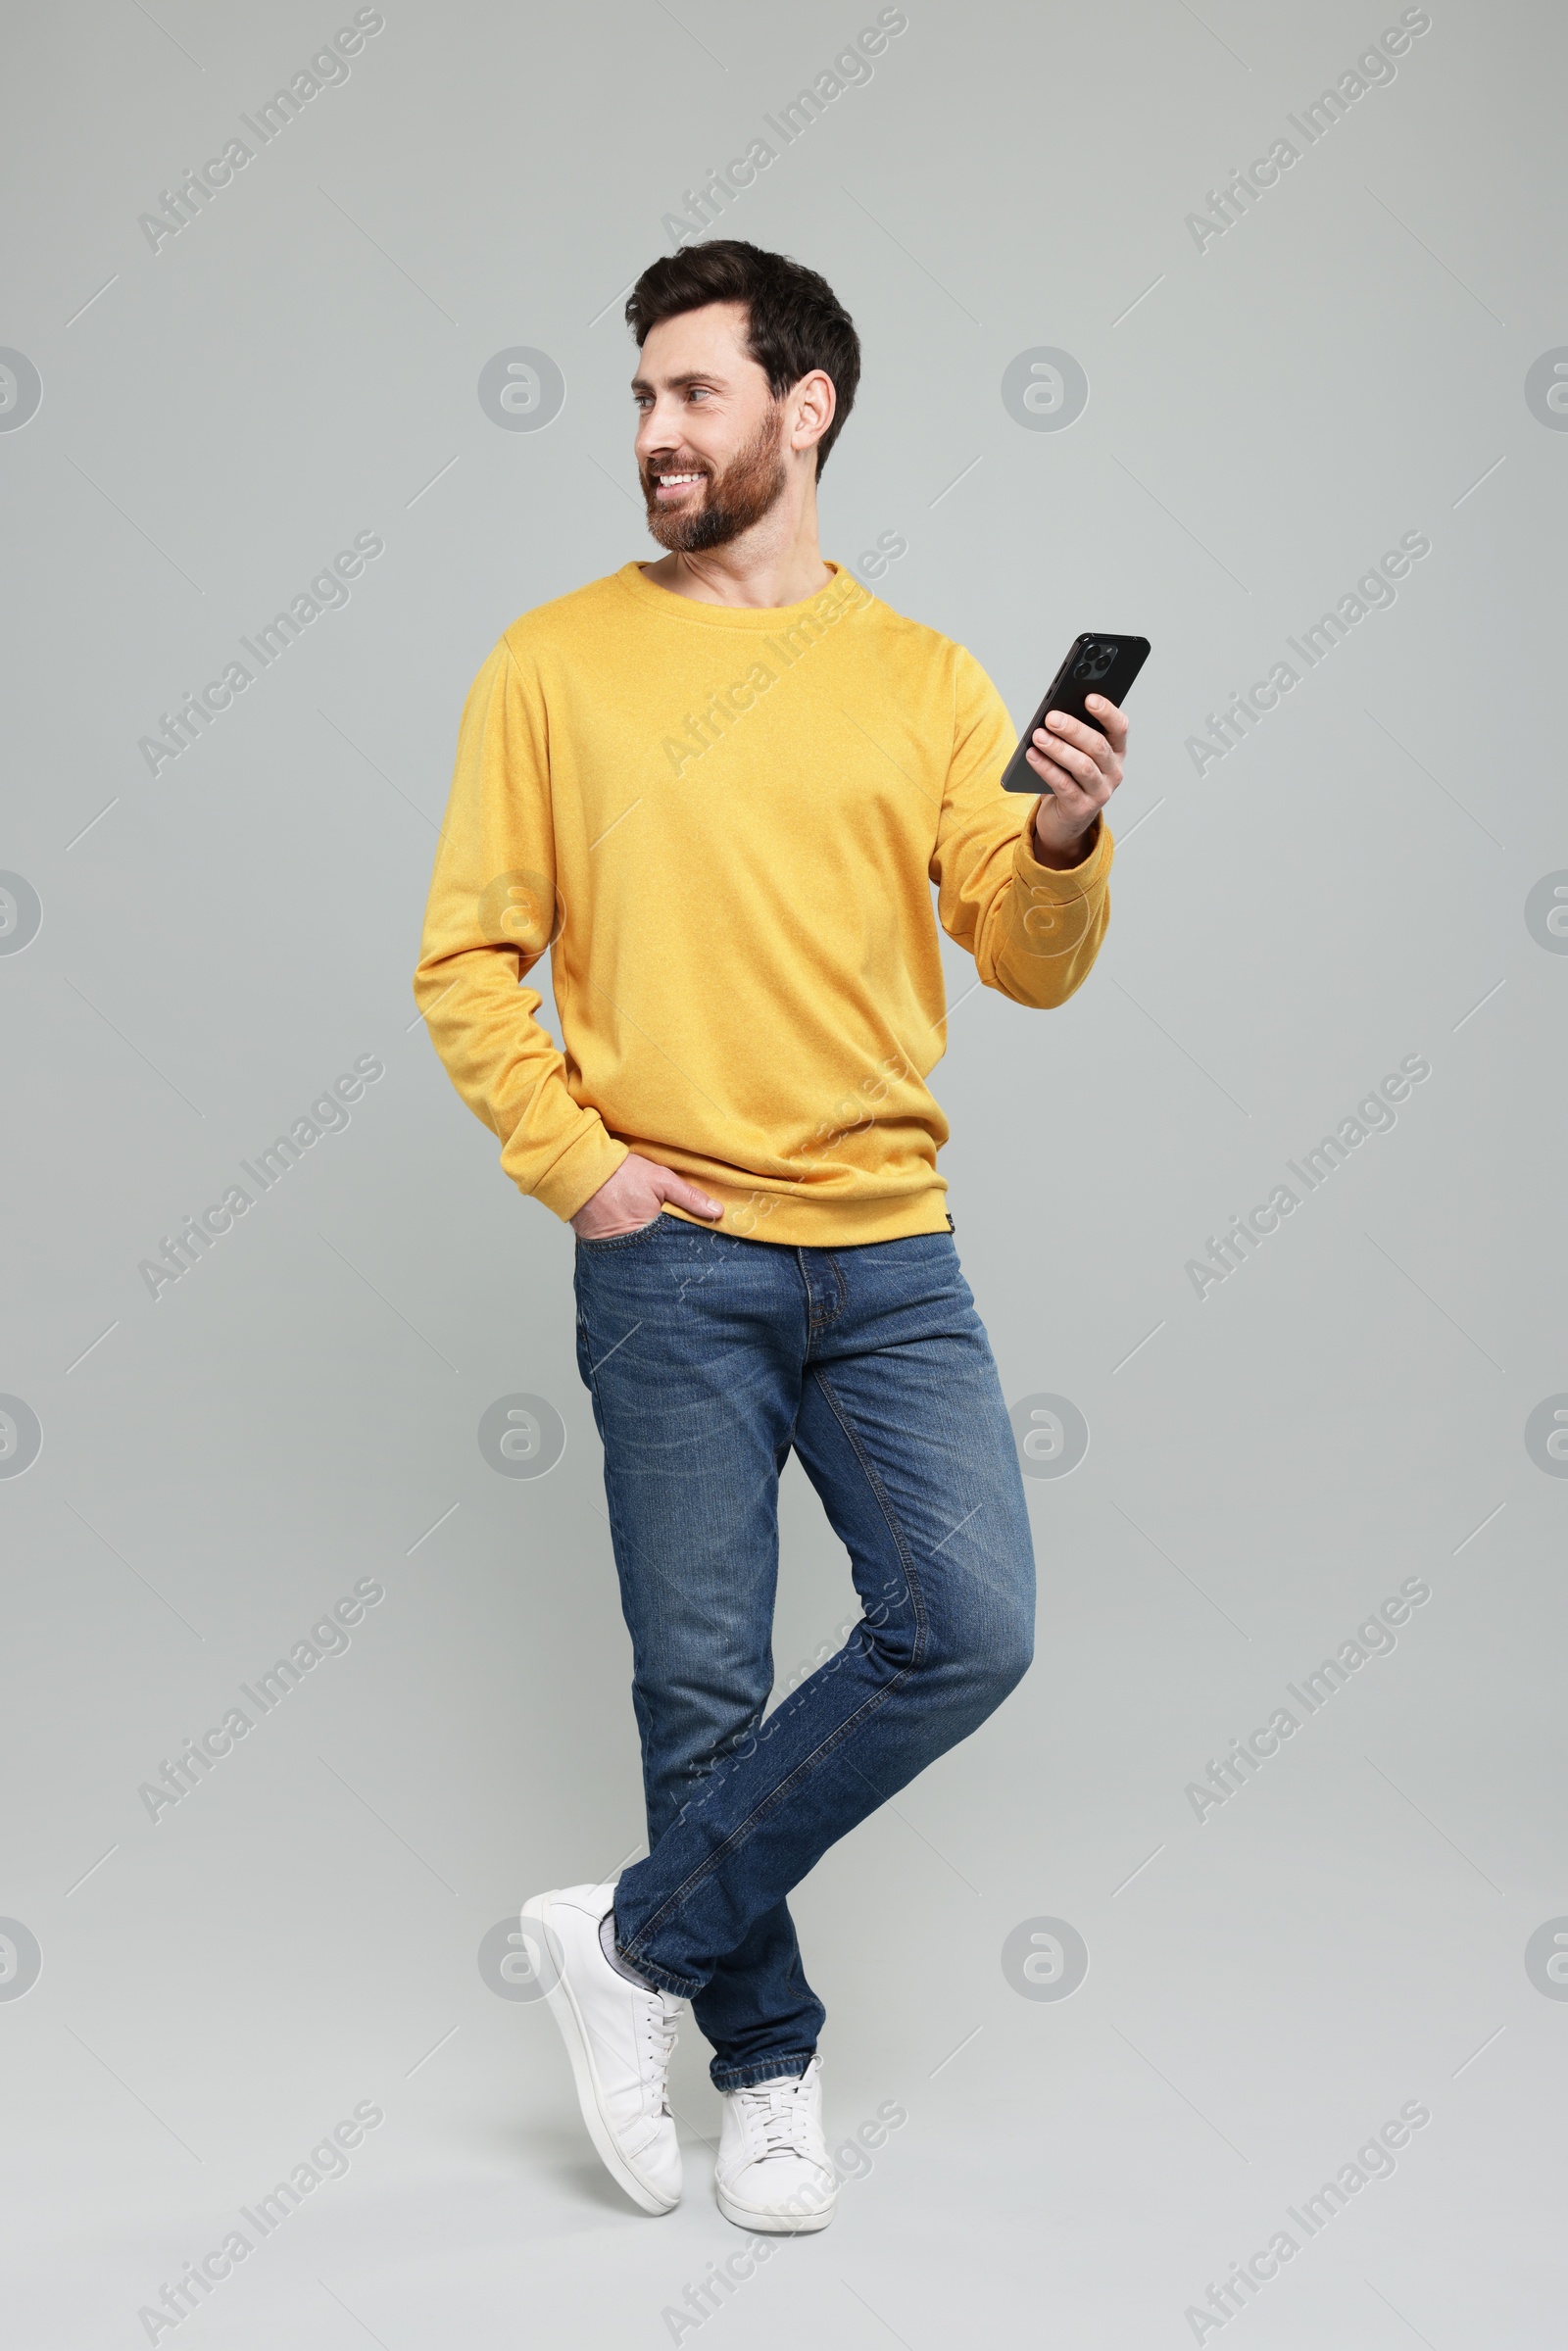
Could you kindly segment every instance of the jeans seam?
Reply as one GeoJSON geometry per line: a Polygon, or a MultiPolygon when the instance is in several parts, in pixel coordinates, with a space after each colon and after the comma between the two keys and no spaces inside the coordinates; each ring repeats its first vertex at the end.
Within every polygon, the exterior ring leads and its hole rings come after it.
{"type": "Polygon", "coordinates": [[[917,1623],[911,1660],[880,1690],[870,1694],[861,1705],[807,1757],[760,1803],[670,1895],[628,1944],[625,1956],[634,1967],[642,1964],[637,1947],[662,1924],[777,1805],[790,1795],[803,1777],[815,1769],[898,1690],[922,1661],[928,1625],[920,1584],[899,1523],[868,1456],[864,1452],[844,1410],[822,1372],[812,1372],[861,1467],[894,1541],[917,1623]]]}
{"type": "Polygon", "coordinates": [[[922,1592],[911,1552],[872,1461],[859,1443],[850,1418],[823,1371],[817,1368],[811,1372],[855,1453],[893,1538],[916,1612],[917,1626],[915,1655],[911,1662],[918,1662],[923,1650],[926,1629],[926,1618],[922,1592]]]}
{"type": "MultiPolygon", "coordinates": [[[[596,1422],[602,1427],[604,1422],[603,1403],[597,1378],[598,1363],[594,1360],[592,1335],[580,1297],[577,1300],[577,1324],[583,1342],[579,1366],[585,1361],[588,1369],[581,1374],[595,1408],[596,1422]]],[[[618,1561],[620,1535],[616,1522],[614,1497],[607,1481],[606,1515],[611,1533],[612,1554],[618,1561]]],[[[637,1722],[639,1744],[639,1758],[646,1786],[648,1758],[648,1733],[635,1702],[634,1689],[634,1716],[637,1722]]],[[[634,1552],[636,1544],[628,1544],[634,1552]]]]}
{"type": "MultiPolygon", "coordinates": [[[[612,1555],[616,1564],[617,1590],[621,1584],[619,1564],[623,1545],[626,1552],[641,1560],[641,1547],[627,1535],[619,1518],[609,1467],[609,1442],[605,1434],[606,1423],[603,1399],[596,1372],[609,1355],[594,1356],[591,1329],[579,1295],[576,1301],[577,1324],[581,1342],[578,1352],[579,1375],[590,1394],[605,1453],[606,1519],[611,1532],[612,1555]]],[[[639,1739],[646,1784],[647,1737],[639,1719],[639,1739]]],[[[653,1571],[663,1583],[668,1581],[662,1570],[655,1567],[653,1571]]],[[[634,1709],[636,1702],[636,1681],[634,1668],[633,1689],[634,1709]]]]}

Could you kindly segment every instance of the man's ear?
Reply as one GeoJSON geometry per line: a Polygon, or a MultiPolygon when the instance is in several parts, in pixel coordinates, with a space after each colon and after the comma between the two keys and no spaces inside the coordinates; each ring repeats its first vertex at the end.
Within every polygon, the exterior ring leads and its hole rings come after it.
{"type": "Polygon", "coordinates": [[[831,379],[823,369],[811,370],[795,386],[790,396],[793,416],[789,444],[794,452],[814,449],[830,426],[836,412],[836,390],[831,379]]]}

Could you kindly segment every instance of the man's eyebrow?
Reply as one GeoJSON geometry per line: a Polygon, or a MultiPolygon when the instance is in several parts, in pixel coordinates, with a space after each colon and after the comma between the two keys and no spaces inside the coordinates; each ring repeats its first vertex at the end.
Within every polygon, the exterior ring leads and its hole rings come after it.
{"type": "MultiPolygon", "coordinates": [[[[727,380],[713,370],[699,370],[668,377],[666,381],[671,388],[684,389],[701,384],[722,389],[727,387],[727,380]]],[[[641,374],[633,378],[630,387],[634,392],[657,392],[657,387],[641,374]]]]}

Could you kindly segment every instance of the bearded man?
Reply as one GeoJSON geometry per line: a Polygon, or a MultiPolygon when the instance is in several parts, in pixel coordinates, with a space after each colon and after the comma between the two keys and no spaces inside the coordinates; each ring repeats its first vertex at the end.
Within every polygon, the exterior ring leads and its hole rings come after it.
{"type": "Polygon", "coordinates": [[[835,2181],[821,2123],[821,2003],[808,1983],[786,1896],[828,1847],[989,1716],[1032,1658],[1034,1561],[1019,1467],[992,1352],[959,1265],[936,1156],[950,1130],[927,1085],[947,1024],[937,920],[994,989],[1030,1007],[1059,1006],[1088,975],[1107,921],[1111,840],[1102,812],[1121,778],[1126,722],[1104,697],[1091,699],[1103,733],[1056,712],[1029,749],[1038,801],[999,789],[1014,735],[999,694],[968,651],[886,606],[818,549],[816,481],[854,403],[861,358],[854,322],[819,274],[747,243],[714,239],[653,264],[625,306],[638,346],[636,454],[651,533],[664,551],[527,613],[501,636],[468,695],[414,990],[457,1090],[499,1138],[505,1174],[574,1233],[577,1358],[602,1440],[611,1533],[631,1651],[650,1852],[617,1876],[530,1897],[519,1925],[566,2044],[587,2129],[608,2169],[644,2212],[668,2212],[681,2194],[681,2155],[664,2084],[682,2002],[710,2043],[724,2113],[714,2181],[720,2211],[750,2231],[811,2231],[833,2218],[835,2181]],[[770,1712],[779,1474],[793,1449],[846,1547],[863,1612],[846,1644],[770,1712]],[[564,1044],[558,1051],[522,979],[548,949],[564,1044]]]}

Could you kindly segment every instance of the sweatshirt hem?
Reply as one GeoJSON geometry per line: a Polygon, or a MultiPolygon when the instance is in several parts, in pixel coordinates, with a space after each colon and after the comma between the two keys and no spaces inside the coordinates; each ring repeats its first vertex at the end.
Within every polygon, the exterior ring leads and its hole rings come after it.
{"type": "Polygon", "coordinates": [[[663,1214],[727,1237],[793,1247],[833,1249],[934,1234],[947,1234],[953,1229],[947,1205],[945,1185],[941,1181],[915,1194],[886,1199],[805,1200],[780,1194],[740,1190],[720,1185],[705,1174],[700,1187],[723,1205],[725,1213],[719,1222],[691,1214],[665,1201],[663,1214]]]}

